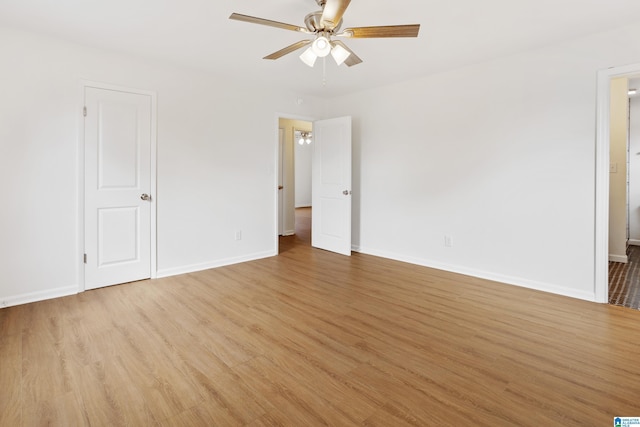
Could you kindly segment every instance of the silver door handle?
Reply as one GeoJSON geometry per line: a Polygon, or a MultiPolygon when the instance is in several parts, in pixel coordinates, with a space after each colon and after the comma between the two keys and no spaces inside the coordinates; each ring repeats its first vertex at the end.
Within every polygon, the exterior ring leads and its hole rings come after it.
{"type": "Polygon", "coordinates": [[[148,194],[144,193],[140,196],[141,200],[145,201],[149,201],[151,198],[148,194]]]}

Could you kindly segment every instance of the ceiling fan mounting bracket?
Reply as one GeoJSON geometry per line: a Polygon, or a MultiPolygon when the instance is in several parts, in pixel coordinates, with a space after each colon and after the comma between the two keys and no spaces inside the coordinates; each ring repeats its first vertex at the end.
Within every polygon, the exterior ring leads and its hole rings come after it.
{"type": "Polygon", "coordinates": [[[316,2],[321,8],[325,8],[324,7],[326,3],[326,0],[316,0],[316,2]]]}

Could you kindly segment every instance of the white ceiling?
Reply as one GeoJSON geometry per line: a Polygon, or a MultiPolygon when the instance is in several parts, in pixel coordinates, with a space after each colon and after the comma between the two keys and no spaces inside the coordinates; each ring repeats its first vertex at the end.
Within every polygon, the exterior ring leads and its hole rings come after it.
{"type": "Polygon", "coordinates": [[[301,95],[331,96],[426,75],[633,23],[640,15],[640,0],[628,0],[353,0],[344,16],[344,27],[420,23],[421,29],[418,39],[374,39],[344,40],[365,62],[354,67],[336,66],[329,57],[326,62],[327,84],[323,87],[323,67],[320,59],[313,70],[298,60],[299,51],[273,62],[260,58],[306,37],[295,32],[229,20],[228,15],[235,12],[303,26],[304,15],[319,8],[313,0],[122,0],[0,0],[0,24],[45,34],[84,44],[177,63],[206,70],[218,79],[243,79],[252,84],[256,81],[292,90],[301,95]]]}

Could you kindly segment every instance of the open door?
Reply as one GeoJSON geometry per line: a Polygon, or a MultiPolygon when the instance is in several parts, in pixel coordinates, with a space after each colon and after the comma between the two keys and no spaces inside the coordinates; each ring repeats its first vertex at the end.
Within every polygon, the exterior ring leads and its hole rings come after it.
{"type": "Polygon", "coordinates": [[[318,248],[346,255],[351,255],[351,201],[352,197],[351,178],[352,155],[351,148],[351,117],[342,117],[325,120],[315,121],[313,128],[314,140],[312,178],[312,200],[313,210],[311,246],[318,248]]]}

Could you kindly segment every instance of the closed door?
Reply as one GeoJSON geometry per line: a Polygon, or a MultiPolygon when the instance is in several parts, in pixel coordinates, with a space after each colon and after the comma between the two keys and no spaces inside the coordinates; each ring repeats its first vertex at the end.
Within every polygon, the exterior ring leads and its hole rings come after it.
{"type": "Polygon", "coordinates": [[[153,196],[151,192],[152,103],[151,96],[114,90],[85,87],[85,125],[84,129],[85,163],[85,290],[149,278],[151,274],[151,201],[153,196]]]}
{"type": "Polygon", "coordinates": [[[352,158],[351,143],[351,117],[341,117],[327,120],[315,121],[313,127],[314,142],[312,165],[312,200],[313,210],[312,233],[312,246],[346,255],[351,255],[351,210],[352,206],[351,175],[352,158]]]}

